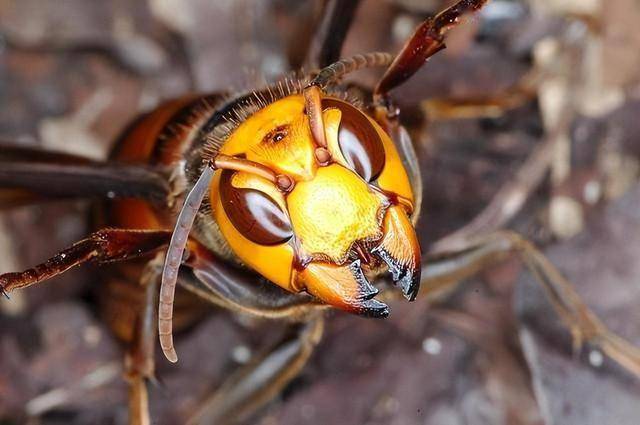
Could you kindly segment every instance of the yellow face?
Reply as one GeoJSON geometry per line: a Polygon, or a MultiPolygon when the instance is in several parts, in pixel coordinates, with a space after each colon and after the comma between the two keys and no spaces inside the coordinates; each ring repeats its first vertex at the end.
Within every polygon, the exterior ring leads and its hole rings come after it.
{"type": "Polygon", "coordinates": [[[289,191],[281,191],[272,181],[248,172],[225,170],[217,171],[211,184],[210,195],[214,217],[231,248],[241,261],[277,285],[294,292],[305,290],[324,301],[341,309],[372,316],[387,316],[387,306],[372,298],[377,291],[367,281],[366,275],[386,266],[410,300],[415,297],[419,285],[420,254],[416,236],[409,219],[413,198],[411,185],[393,142],[377,123],[351,104],[331,97],[322,98],[322,119],[329,160],[317,158],[317,143],[313,137],[303,95],[295,94],[277,101],[258,111],[241,124],[220,148],[220,154],[245,158],[273,170],[275,174],[288,176],[295,183],[289,191]]]}

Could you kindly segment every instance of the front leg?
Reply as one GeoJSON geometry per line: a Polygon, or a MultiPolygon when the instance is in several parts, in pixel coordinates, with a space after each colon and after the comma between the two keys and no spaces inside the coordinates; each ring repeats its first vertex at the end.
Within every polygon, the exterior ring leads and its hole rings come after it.
{"type": "Polygon", "coordinates": [[[30,286],[41,282],[63,273],[74,267],[87,262],[100,263],[105,263],[129,260],[152,254],[169,243],[171,233],[166,231],[133,230],[129,229],[104,229],[94,233],[57,254],[43,263],[21,272],[7,273],[0,275],[0,293],[5,294],[13,290],[30,286]]]}

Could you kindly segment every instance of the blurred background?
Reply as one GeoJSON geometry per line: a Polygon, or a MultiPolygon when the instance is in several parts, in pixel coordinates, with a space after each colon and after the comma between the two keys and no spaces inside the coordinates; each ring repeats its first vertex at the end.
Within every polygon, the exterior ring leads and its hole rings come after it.
{"type": "MultiPolygon", "coordinates": [[[[611,329],[640,347],[640,161],[640,3],[636,0],[493,0],[481,13],[450,34],[448,49],[438,54],[413,79],[393,93],[418,151],[424,179],[423,215],[418,228],[424,251],[495,204],[502,208],[495,226],[513,228],[539,245],[576,286],[583,298],[611,329]],[[513,184],[523,184],[525,197],[514,198],[513,184]]],[[[640,381],[595,349],[572,350],[571,338],[516,256],[491,266],[444,297],[393,303],[388,321],[368,320],[331,312],[325,337],[301,376],[275,401],[248,422],[259,424],[403,424],[463,425],[598,424],[637,425],[640,414],[640,381]]],[[[190,92],[235,91],[257,87],[302,64],[322,1],[278,0],[0,0],[0,140],[105,159],[115,138],[131,119],[169,98],[190,92]]],[[[86,267],[0,302],[0,424],[126,424],[126,386],[121,378],[123,351],[101,320],[91,288],[99,271],[86,267]]],[[[157,356],[159,386],[151,388],[152,417],[157,424],[179,424],[234,369],[244,363],[282,328],[278,323],[255,323],[212,309],[206,320],[178,337],[179,364],[172,365],[157,356]]],[[[60,202],[8,211],[0,206],[0,272],[15,271],[41,261],[90,232],[88,202],[60,202]]],[[[342,56],[377,50],[396,52],[418,23],[451,2],[436,0],[362,0],[342,56]]],[[[372,87],[380,71],[355,73],[353,81],[372,87]]]]}

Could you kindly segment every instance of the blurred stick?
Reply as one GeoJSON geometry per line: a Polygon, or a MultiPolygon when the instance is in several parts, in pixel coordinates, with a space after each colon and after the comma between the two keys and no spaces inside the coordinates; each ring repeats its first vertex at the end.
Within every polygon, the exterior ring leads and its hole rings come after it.
{"type": "Polygon", "coordinates": [[[485,209],[467,224],[436,242],[431,248],[430,252],[434,254],[446,252],[463,250],[470,245],[478,236],[485,235],[498,230],[511,220],[521,209],[531,194],[542,182],[551,165],[556,145],[565,136],[574,116],[574,109],[568,102],[563,109],[557,124],[551,133],[533,151],[511,180],[502,186],[485,209]]]}
{"type": "Polygon", "coordinates": [[[548,133],[540,145],[536,147],[513,177],[503,185],[485,208],[466,225],[437,241],[431,248],[432,254],[463,250],[471,245],[475,239],[499,230],[509,223],[520,211],[530,196],[539,186],[551,168],[559,146],[566,142],[572,122],[576,112],[576,105],[573,94],[573,89],[579,76],[575,70],[580,62],[582,51],[579,44],[566,40],[539,43],[537,55],[542,57],[539,78],[535,78],[535,73],[528,78],[529,84],[537,81],[539,97],[543,90],[549,92],[550,88],[561,89],[545,96],[541,105],[543,118],[548,133]],[[564,51],[564,61],[553,60],[559,53],[564,51]]]}
{"type": "Polygon", "coordinates": [[[117,378],[122,370],[120,362],[112,362],[103,365],[97,368],[83,377],[78,383],[71,386],[53,389],[34,398],[27,402],[25,406],[25,410],[29,416],[38,416],[58,407],[66,404],[83,396],[87,391],[95,389],[105,385],[117,378]]]}

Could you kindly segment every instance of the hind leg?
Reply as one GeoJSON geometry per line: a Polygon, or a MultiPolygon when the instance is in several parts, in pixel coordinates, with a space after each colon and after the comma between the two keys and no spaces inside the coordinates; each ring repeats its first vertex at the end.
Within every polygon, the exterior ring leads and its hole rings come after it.
{"type": "Polygon", "coordinates": [[[139,283],[144,289],[144,296],[142,302],[138,306],[134,325],[133,338],[128,344],[125,356],[125,377],[129,386],[129,422],[133,425],[150,425],[150,417],[147,385],[149,381],[153,381],[155,368],[154,357],[156,334],[156,310],[158,291],[164,256],[160,254],[147,264],[143,272],[139,283]]]}
{"type": "Polygon", "coordinates": [[[462,250],[428,256],[422,272],[422,295],[434,297],[452,289],[465,278],[474,274],[490,264],[504,259],[513,254],[517,254],[526,265],[544,291],[549,301],[562,322],[572,335],[575,351],[579,350],[585,342],[599,349],[630,372],[640,377],[640,350],[608,329],[584,302],[571,284],[545,256],[528,241],[513,232],[501,231],[480,237],[472,241],[462,250]]]}
{"type": "Polygon", "coordinates": [[[30,286],[44,281],[63,273],[72,268],[87,262],[98,263],[105,263],[128,260],[151,254],[168,244],[171,233],[166,231],[155,231],[120,229],[103,229],[92,234],[68,248],[60,252],[43,263],[23,271],[7,273],[0,275],[0,293],[5,294],[13,290],[30,286]]]}

